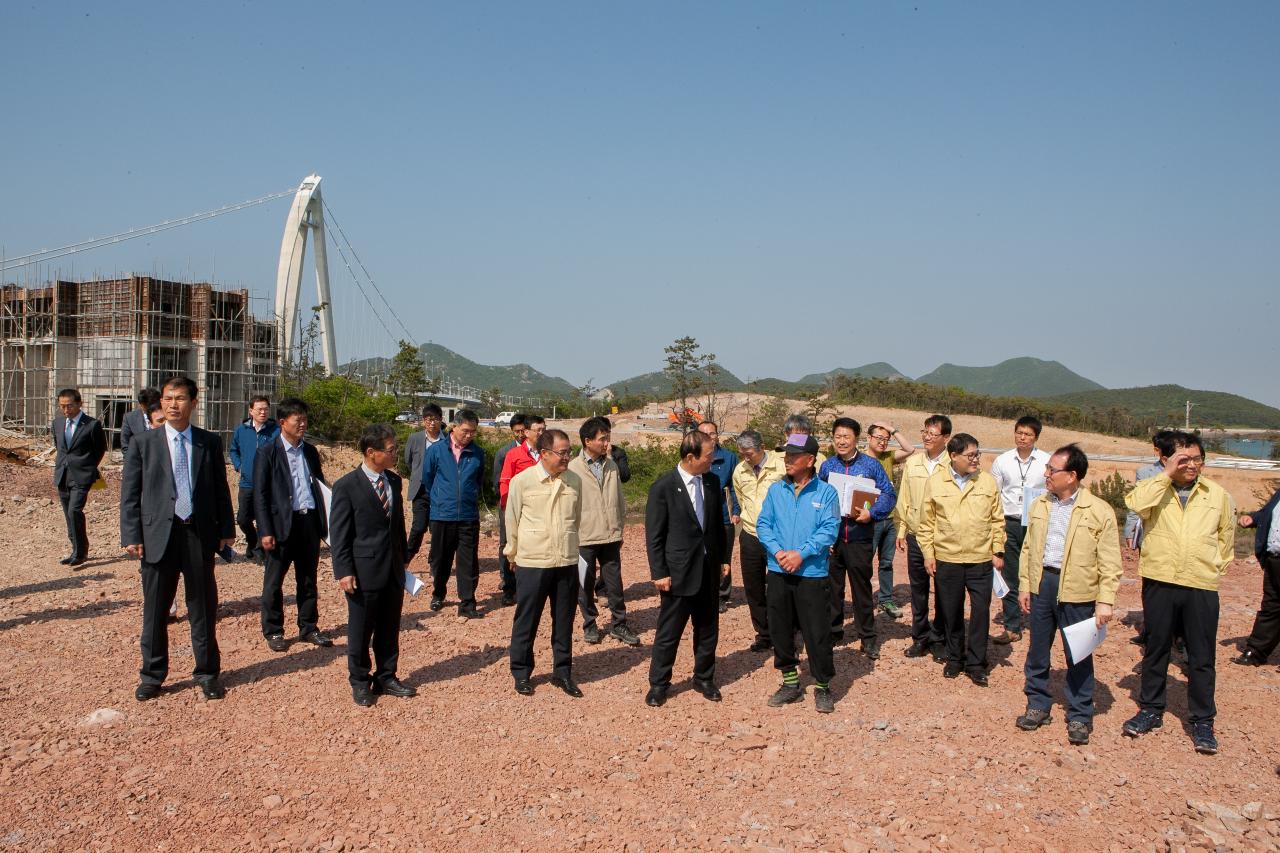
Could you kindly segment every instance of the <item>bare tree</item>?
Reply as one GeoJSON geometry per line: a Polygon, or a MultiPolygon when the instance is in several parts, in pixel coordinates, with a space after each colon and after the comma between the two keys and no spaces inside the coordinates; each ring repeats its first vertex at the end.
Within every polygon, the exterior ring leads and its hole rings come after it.
{"type": "Polygon", "coordinates": [[[664,348],[666,364],[663,371],[672,383],[673,397],[680,402],[678,416],[682,425],[682,431],[688,432],[694,426],[686,416],[689,399],[696,396],[699,390],[706,386],[707,378],[707,370],[715,362],[715,355],[710,353],[700,353],[700,346],[692,336],[686,336],[676,340],[670,345],[664,348]]]}

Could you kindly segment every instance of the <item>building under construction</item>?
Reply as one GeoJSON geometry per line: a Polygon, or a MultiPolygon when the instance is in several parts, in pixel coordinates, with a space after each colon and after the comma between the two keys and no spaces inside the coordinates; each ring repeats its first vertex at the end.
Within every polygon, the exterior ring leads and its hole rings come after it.
{"type": "Polygon", "coordinates": [[[195,423],[227,436],[244,417],[249,396],[260,392],[274,398],[280,363],[280,322],[253,318],[248,290],[219,290],[206,283],[182,283],[141,276],[127,278],[78,282],[60,281],[36,288],[7,285],[0,288],[0,413],[4,427],[31,433],[47,433],[56,411],[56,392],[63,387],[79,388],[86,412],[102,421],[115,448],[120,428],[141,387],[158,387],[177,373],[191,377],[200,389],[195,423]]]}

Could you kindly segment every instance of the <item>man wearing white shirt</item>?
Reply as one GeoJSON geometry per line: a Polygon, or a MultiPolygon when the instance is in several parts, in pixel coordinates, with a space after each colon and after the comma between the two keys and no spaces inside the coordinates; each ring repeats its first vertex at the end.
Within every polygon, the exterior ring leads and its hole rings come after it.
{"type": "Polygon", "coordinates": [[[1014,430],[1015,448],[1000,454],[992,465],[991,472],[998,485],[1004,514],[1006,539],[1002,575],[1010,590],[1003,600],[1004,631],[991,640],[997,644],[1009,644],[1022,640],[1023,616],[1019,603],[1019,558],[1027,529],[1023,524],[1024,494],[1030,489],[1032,498],[1045,489],[1045,467],[1050,455],[1035,446],[1042,430],[1042,423],[1035,416],[1027,415],[1016,420],[1014,430]]]}

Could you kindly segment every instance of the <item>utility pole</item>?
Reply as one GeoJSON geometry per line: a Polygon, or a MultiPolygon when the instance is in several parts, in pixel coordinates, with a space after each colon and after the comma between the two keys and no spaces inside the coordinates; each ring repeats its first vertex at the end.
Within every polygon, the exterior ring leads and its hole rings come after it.
{"type": "Polygon", "coordinates": [[[1185,416],[1185,430],[1189,432],[1191,428],[1190,421],[1191,410],[1193,406],[1192,401],[1188,400],[1186,401],[1185,416]]]}

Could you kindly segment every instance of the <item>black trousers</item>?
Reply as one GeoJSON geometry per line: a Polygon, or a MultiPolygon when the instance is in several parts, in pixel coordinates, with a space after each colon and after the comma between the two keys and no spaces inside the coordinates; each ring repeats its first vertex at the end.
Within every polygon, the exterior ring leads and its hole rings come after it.
{"type": "Polygon", "coordinates": [[[261,626],[263,635],[268,637],[283,633],[284,625],[283,582],[292,564],[296,586],[297,622],[300,637],[318,630],[318,608],[317,571],[320,547],[318,516],[313,509],[305,514],[295,512],[292,519],[288,541],[277,540],[276,549],[265,552],[263,590],[261,600],[261,626]]]}
{"type": "Polygon", "coordinates": [[[373,591],[359,586],[355,593],[346,595],[348,615],[347,634],[347,654],[349,681],[353,687],[369,687],[371,682],[384,683],[396,677],[398,662],[400,621],[403,601],[403,587],[394,583],[373,591]],[[377,668],[371,673],[370,645],[377,668]]]}
{"type": "Polygon", "coordinates": [[[501,591],[507,595],[514,595],[516,591],[516,577],[504,552],[507,541],[507,535],[505,525],[505,511],[500,508],[498,513],[499,525],[499,557],[498,555],[501,591]]]}
{"type": "Polygon", "coordinates": [[[193,677],[199,683],[220,675],[220,654],[215,634],[218,596],[214,571],[214,552],[206,549],[192,524],[184,524],[175,519],[166,548],[160,560],[154,563],[143,560],[140,567],[143,596],[143,623],[140,643],[142,662],[139,678],[143,684],[160,685],[168,675],[168,617],[180,576],[183,577],[194,664],[193,677]]]}
{"type": "Polygon", "coordinates": [[[989,561],[977,563],[951,563],[938,560],[935,581],[940,599],[940,612],[948,662],[962,663],[969,673],[986,672],[988,660],[987,649],[990,631],[990,608],[993,584],[993,563],[989,561]],[[966,638],[964,616],[964,603],[967,592],[970,606],[970,616],[966,638]]]}
{"type": "Polygon", "coordinates": [[[519,567],[516,571],[516,600],[509,654],[512,675],[517,681],[530,679],[533,670],[534,658],[533,644],[546,603],[551,600],[552,625],[553,676],[570,680],[572,668],[572,642],[574,605],[579,593],[578,565],[570,565],[556,568],[533,568],[519,567]]]}
{"type": "Polygon", "coordinates": [[[66,523],[68,535],[72,550],[70,555],[72,559],[86,559],[89,545],[84,510],[89,491],[88,487],[72,485],[58,488],[59,495],[66,523]]]}
{"type": "Polygon", "coordinates": [[[742,584],[749,610],[751,621],[757,640],[770,641],[766,595],[767,556],[757,537],[744,531],[740,535],[740,559],[742,584]]]}
{"type": "Polygon", "coordinates": [[[833,547],[829,561],[830,631],[834,637],[842,637],[844,633],[844,599],[846,574],[849,581],[853,603],[854,626],[860,640],[876,640],[876,630],[874,617],[876,604],[871,585],[874,541],[837,541],[833,547]]]}
{"type": "Polygon", "coordinates": [[[935,581],[933,585],[934,619],[929,619],[929,604],[931,579],[925,568],[923,555],[913,534],[908,534],[906,538],[907,548],[908,575],[911,595],[912,617],[912,638],[914,643],[934,643],[943,641],[943,634],[941,614],[942,610],[939,591],[935,581]]]}
{"type": "Polygon", "coordinates": [[[799,662],[794,637],[797,624],[803,639],[812,676],[819,684],[828,684],[834,675],[833,648],[830,625],[830,583],[828,577],[807,577],[770,571],[767,580],[767,592],[770,633],[774,648],[774,665],[778,670],[786,671],[797,667],[799,662]]]}
{"type": "Polygon", "coordinates": [[[694,678],[705,683],[714,683],[716,662],[715,658],[718,641],[718,598],[719,578],[710,576],[714,569],[707,569],[701,589],[694,596],[676,596],[664,592],[660,594],[660,605],[652,652],[649,680],[651,686],[664,688],[670,685],[679,643],[687,624],[692,620],[694,653],[694,678]]]}
{"type": "Polygon", "coordinates": [[[1246,648],[1265,661],[1280,642],[1280,557],[1265,552],[1257,558],[1263,573],[1263,587],[1260,608],[1257,612],[1252,630],[1246,642],[1246,648]]]}
{"type": "Polygon", "coordinates": [[[1193,588],[1146,578],[1142,594],[1147,639],[1142,664],[1139,700],[1140,708],[1162,714],[1166,704],[1167,673],[1171,647],[1176,633],[1184,638],[1188,662],[1187,707],[1190,722],[1212,722],[1216,715],[1215,695],[1216,683],[1216,638],[1219,616],[1219,596],[1217,591],[1193,588]]]}
{"type": "MultiPolygon", "coordinates": [[[[733,549],[735,537],[735,526],[727,523],[724,527],[725,533],[723,562],[727,564],[731,563],[733,549]]],[[[732,584],[732,577],[731,573],[722,576],[719,582],[719,599],[727,604],[730,600],[730,596],[732,584]]]]}
{"type": "Polygon", "coordinates": [[[252,487],[241,486],[238,491],[236,522],[246,541],[246,554],[251,555],[259,549],[259,538],[256,532],[253,499],[254,493],[252,487]]]}
{"type": "Polygon", "coordinates": [[[578,593],[578,603],[585,628],[596,624],[598,612],[594,591],[598,572],[604,583],[613,626],[626,625],[626,616],[620,560],[622,541],[592,545],[579,545],[580,558],[587,564],[585,579],[578,593]]]}
{"type": "Polygon", "coordinates": [[[1002,608],[1005,630],[1012,632],[1021,632],[1023,628],[1023,615],[1018,601],[1019,593],[1020,554],[1027,529],[1021,523],[1021,517],[1005,516],[1006,541],[1002,576],[1009,588],[1009,593],[1002,599],[1002,608]]]}
{"type": "Polygon", "coordinates": [[[430,520],[429,525],[432,538],[428,556],[433,582],[433,597],[444,599],[448,582],[456,557],[457,592],[461,606],[474,606],[476,589],[478,581],[478,521],[444,521],[430,520]]]}
{"type": "Polygon", "coordinates": [[[430,504],[429,493],[426,489],[420,488],[418,493],[411,501],[412,512],[410,529],[407,536],[406,551],[406,565],[414,558],[421,549],[422,542],[428,529],[430,504]]]}

